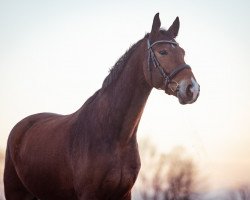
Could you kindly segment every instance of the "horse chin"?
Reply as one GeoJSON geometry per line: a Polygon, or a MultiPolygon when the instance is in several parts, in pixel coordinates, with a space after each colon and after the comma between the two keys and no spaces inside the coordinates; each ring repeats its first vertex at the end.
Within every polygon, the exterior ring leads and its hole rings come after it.
{"type": "Polygon", "coordinates": [[[178,98],[180,104],[185,105],[187,104],[182,98],[178,98]]]}
{"type": "Polygon", "coordinates": [[[197,99],[198,98],[198,94],[197,97],[194,99],[190,99],[184,96],[182,96],[180,92],[177,92],[177,97],[179,101],[179,103],[183,105],[190,104],[194,103],[197,99]]]}

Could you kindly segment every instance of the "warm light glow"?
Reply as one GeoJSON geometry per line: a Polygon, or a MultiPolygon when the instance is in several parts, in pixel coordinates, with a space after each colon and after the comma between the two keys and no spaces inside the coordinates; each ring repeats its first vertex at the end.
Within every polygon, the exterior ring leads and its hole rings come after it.
{"type": "Polygon", "coordinates": [[[186,52],[186,61],[192,68],[201,87],[201,93],[197,102],[191,105],[184,106],[179,104],[176,98],[168,96],[161,91],[154,90],[149,99],[138,132],[139,138],[149,136],[158,146],[161,151],[168,151],[173,147],[177,145],[185,146],[193,155],[201,167],[201,171],[210,178],[211,185],[215,187],[224,187],[237,183],[249,181],[250,157],[249,159],[250,145],[250,77],[249,55],[250,51],[250,27],[247,22],[250,18],[250,1],[223,1],[202,2],[192,1],[163,1],[141,2],[127,1],[123,3],[105,2],[84,2],[75,4],[58,1],[38,2],[33,1],[26,4],[20,1],[13,4],[7,1],[0,3],[0,106],[0,148],[5,149],[8,135],[13,126],[25,116],[39,112],[54,112],[64,114],[72,113],[79,108],[89,96],[99,89],[110,68],[123,53],[134,43],[144,36],[146,32],[150,31],[153,17],[156,12],[160,12],[163,27],[168,27],[178,14],[181,23],[179,35],[177,40],[186,52]]]}

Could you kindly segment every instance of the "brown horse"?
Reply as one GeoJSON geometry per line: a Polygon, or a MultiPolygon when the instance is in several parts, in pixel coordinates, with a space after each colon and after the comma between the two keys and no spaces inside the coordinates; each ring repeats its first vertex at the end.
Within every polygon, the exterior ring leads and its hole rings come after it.
{"type": "Polygon", "coordinates": [[[140,161],[136,136],[137,129],[148,97],[153,87],[164,90],[167,94],[176,96],[181,104],[193,103],[199,95],[199,86],[189,66],[184,61],[184,51],[175,40],[179,29],[179,18],[175,20],[168,30],[160,29],[161,24],[158,12],[154,18],[151,32],[135,44],[120,58],[104,81],[101,89],[88,99],[80,109],[71,115],[61,115],[49,113],[42,113],[29,116],[18,123],[11,132],[8,140],[4,176],[5,194],[7,200],[28,199],[61,200],[65,199],[78,200],[98,200],[102,199],[113,200],[121,199],[126,200],[131,199],[131,189],[137,177],[140,167],[140,161]]]}

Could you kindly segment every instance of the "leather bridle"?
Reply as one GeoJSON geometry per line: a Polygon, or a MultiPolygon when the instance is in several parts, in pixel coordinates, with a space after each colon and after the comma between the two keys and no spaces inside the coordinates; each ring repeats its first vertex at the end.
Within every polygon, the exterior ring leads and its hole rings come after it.
{"type": "Polygon", "coordinates": [[[179,89],[179,83],[175,82],[177,81],[172,80],[175,76],[183,70],[186,69],[191,69],[191,67],[190,66],[186,64],[182,64],[174,68],[170,73],[166,73],[164,69],[161,65],[156,56],[152,48],[153,46],[157,44],[164,43],[171,44],[177,46],[178,44],[177,42],[170,40],[160,40],[155,42],[151,44],[150,43],[149,39],[147,39],[147,49],[149,53],[148,56],[148,69],[150,73],[151,83],[152,85],[152,75],[151,70],[152,72],[151,61],[156,69],[157,68],[164,80],[165,91],[168,95],[169,94],[168,89],[169,89],[174,93],[178,91],[179,89]],[[176,84],[176,85],[175,89],[169,86],[172,83],[176,84]]]}

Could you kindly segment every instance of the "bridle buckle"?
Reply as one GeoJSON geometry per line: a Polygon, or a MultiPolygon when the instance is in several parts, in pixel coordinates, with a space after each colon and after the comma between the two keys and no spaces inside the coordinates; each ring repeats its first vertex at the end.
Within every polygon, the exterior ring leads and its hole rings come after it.
{"type": "Polygon", "coordinates": [[[179,83],[177,81],[173,80],[172,79],[169,83],[168,81],[168,85],[164,88],[168,88],[174,93],[179,91],[179,83]]]}

